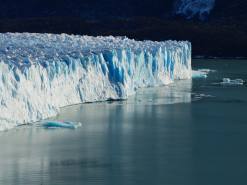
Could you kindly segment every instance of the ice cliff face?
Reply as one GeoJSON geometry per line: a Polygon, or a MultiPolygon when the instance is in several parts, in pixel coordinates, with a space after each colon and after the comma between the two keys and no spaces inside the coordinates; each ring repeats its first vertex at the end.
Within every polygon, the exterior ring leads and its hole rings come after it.
{"type": "Polygon", "coordinates": [[[138,88],[163,85],[173,82],[176,79],[187,79],[191,78],[191,44],[187,42],[166,41],[168,42],[137,41],[122,37],[98,37],[66,35],[66,34],[57,35],[51,34],[8,33],[0,35],[0,130],[7,129],[20,124],[33,122],[56,115],[61,107],[78,103],[100,101],[110,99],[124,99],[133,94],[138,88]]]}
{"type": "Polygon", "coordinates": [[[212,9],[213,9],[215,4],[215,0],[177,0],[175,4],[175,14],[184,16],[189,19],[190,19],[197,16],[202,20],[206,18],[210,13],[212,9]]]}

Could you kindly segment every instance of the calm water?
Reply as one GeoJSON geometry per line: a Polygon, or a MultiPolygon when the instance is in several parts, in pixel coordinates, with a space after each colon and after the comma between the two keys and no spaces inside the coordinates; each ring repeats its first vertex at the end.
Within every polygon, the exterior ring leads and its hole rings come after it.
{"type": "Polygon", "coordinates": [[[247,61],[227,61],[201,60],[192,62],[195,69],[204,68],[212,69],[217,71],[209,74],[208,79],[198,79],[179,82],[171,86],[139,91],[137,95],[127,101],[117,102],[109,102],[79,105],[65,108],[57,119],[82,122],[82,127],[75,130],[57,129],[47,129],[32,127],[22,127],[6,132],[0,132],[0,184],[7,185],[48,184],[55,185],[82,184],[119,185],[133,184],[138,185],[240,185],[247,184],[247,86],[224,87],[213,83],[221,82],[223,77],[247,79],[247,61]]]}

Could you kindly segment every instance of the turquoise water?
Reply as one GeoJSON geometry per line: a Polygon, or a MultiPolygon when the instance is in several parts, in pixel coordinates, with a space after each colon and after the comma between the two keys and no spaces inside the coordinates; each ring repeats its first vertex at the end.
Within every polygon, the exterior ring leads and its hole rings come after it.
{"type": "Polygon", "coordinates": [[[209,73],[208,79],[193,79],[193,81],[181,81],[169,86],[159,88],[140,90],[137,95],[132,97],[127,101],[107,102],[79,105],[64,108],[56,120],[61,120],[77,122],[81,122],[82,126],[76,129],[46,129],[34,126],[22,127],[6,132],[0,132],[0,184],[7,185],[46,184],[57,185],[77,184],[124,185],[128,184],[139,185],[217,185],[240,185],[247,184],[247,86],[223,86],[219,84],[225,76],[232,79],[240,78],[247,81],[247,61],[194,60],[193,69],[209,69],[217,71],[209,73]]]}

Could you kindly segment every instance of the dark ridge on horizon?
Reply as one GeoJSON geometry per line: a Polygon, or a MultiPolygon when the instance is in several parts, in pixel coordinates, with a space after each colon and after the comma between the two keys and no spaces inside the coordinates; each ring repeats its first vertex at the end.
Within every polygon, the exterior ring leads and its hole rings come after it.
{"type": "Polygon", "coordinates": [[[197,16],[190,20],[174,14],[174,3],[180,0],[128,0],[124,1],[108,0],[56,0],[52,1],[44,0],[2,0],[0,11],[0,32],[28,32],[51,33],[85,34],[94,36],[101,35],[127,36],[139,40],[156,40],[158,41],[170,39],[175,40],[188,40],[192,42],[194,56],[217,57],[247,57],[245,50],[247,47],[247,24],[245,20],[247,20],[247,1],[243,0],[216,0],[214,8],[206,19],[201,21],[197,16]]]}
{"type": "MultiPolygon", "coordinates": [[[[49,17],[53,16],[58,17],[77,17],[87,19],[97,19],[117,17],[128,17],[143,16],[165,18],[170,18],[174,17],[174,11],[175,5],[184,0],[127,0],[123,1],[109,0],[44,0],[1,0],[0,14],[0,18],[24,18],[45,17],[49,17]]],[[[239,19],[246,20],[247,14],[247,0],[215,0],[215,5],[209,16],[209,19],[239,19]]],[[[203,0],[208,1],[210,0],[203,0]]]]}

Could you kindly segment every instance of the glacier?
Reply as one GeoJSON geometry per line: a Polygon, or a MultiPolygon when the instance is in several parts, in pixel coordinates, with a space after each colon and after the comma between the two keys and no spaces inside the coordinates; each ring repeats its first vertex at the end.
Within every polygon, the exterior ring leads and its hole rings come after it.
{"type": "Polygon", "coordinates": [[[184,16],[188,19],[191,19],[198,16],[199,19],[202,20],[206,19],[215,6],[215,0],[176,0],[175,3],[174,10],[175,14],[184,16]]]}
{"type": "Polygon", "coordinates": [[[0,130],[6,130],[22,124],[32,123],[52,117],[58,114],[60,108],[65,106],[87,102],[91,102],[109,100],[125,99],[129,96],[135,94],[136,90],[140,88],[165,85],[171,83],[175,80],[184,79],[191,79],[192,74],[191,65],[191,43],[187,41],[167,41],[163,42],[145,41],[136,41],[126,37],[100,36],[96,37],[61,34],[14,33],[2,33],[0,36],[0,130]]]}

